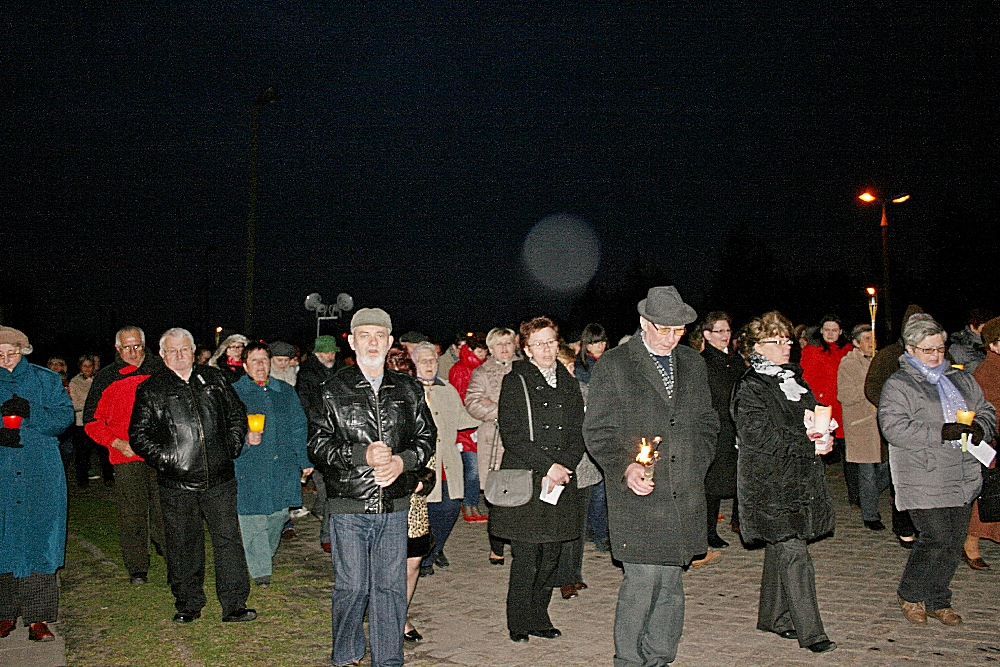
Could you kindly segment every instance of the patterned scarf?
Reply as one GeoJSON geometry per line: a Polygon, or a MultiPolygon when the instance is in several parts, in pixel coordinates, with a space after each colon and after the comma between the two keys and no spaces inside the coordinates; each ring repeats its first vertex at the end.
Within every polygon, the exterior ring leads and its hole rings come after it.
{"type": "Polygon", "coordinates": [[[672,354],[666,356],[666,363],[661,363],[660,358],[650,352],[650,356],[654,362],[654,364],[660,374],[666,390],[668,397],[672,398],[675,383],[674,378],[673,358],[672,354]]]}
{"type": "Polygon", "coordinates": [[[555,363],[547,369],[541,368],[532,358],[532,362],[541,373],[549,386],[552,388],[557,388],[557,372],[555,363]]]}
{"type": "MultiPolygon", "coordinates": [[[[956,410],[967,410],[966,400],[951,380],[944,373],[950,366],[943,361],[936,367],[930,367],[924,364],[908,352],[904,352],[904,356],[907,362],[921,373],[928,382],[936,386],[941,404],[944,422],[948,423],[955,422],[957,418],[956,410]]],[[[953,448],[959,448],[961,444],[958,440],[950,442],[953,448]]]]}
{"type": "Polygon", "coordinates": [[[760,374],[780,378],[779,387],[785,395],[787,399],[792,402],[798,402],[804,394],[808,392],[808,389],[798,384],[795,378],[795,374],[793,370],[779,366],[761,355],[755,353],[750,355],[749,360],[755,371],[760,374]]]}

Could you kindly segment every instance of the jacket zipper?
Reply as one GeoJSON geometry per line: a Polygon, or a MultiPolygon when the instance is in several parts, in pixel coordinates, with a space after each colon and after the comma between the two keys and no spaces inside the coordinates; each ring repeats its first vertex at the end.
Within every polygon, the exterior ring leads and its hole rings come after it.
{"type": "MultiPolygon", "coordinates": [[[[379,391],[372,387],[375,399],[375,405],[378,437],[379,441],[383,441],[383,431],[381,419],[381,409],[379,397],[379,391]]],[[[378,513],[385,513],[383,491],[383,487],[379,486],[378,489],[378,513]]],[[[386,380],[383,376],[383,382],[386,380]]]]}
{"type": "Polygon", "coordinates": [[[202,422],[199,409],[194,397],[194,393],[189,384],[186,388],[188,390],[195,415],[197,416],[199,428],[199,433],[202,443],[202,456],[204,464],[205,478],[205,483],[208,484],[210,478],[209,471],[209,465],[207,457],[207,447],[205,442],[203,422],[202,422]]]}

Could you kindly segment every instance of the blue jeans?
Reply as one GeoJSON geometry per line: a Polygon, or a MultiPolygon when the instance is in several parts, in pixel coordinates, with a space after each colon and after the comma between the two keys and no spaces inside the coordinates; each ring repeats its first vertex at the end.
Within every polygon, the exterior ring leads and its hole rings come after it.
{"type": "Polygon", "coordinates": [[[858,471],[858,488],[863,521],[873,521],[880,520],[879,505],[879,497],[881,492],[890,487],[891,480],[888,462],[878,463],[860,463],[856,464],[858,471]]]}
{"type": "Polygon", "coordinates": [[[609,537],[607,519],[607,507],[605,487],[605,482],[602,480],[591,487],[587,520],[594,543],[608,542],[609,537]]]}
{"type": "Polygon", "coordinates": [[[434,540],[434,546],[432,550],[421,562],[421,566],[430,566],[438,554],[442,552],[445,544],[459,516],[461,501],[450,498],[446,479],[441,481],[442,500],[438,502],[428,502],[427,506],[429,523],[434,540]]]}
{"type": "Polygon", "coordinates": [[[363,621],[367,607],[373,667],[403,666],[403,636],[407,605],[406,588],[407,510],[384,514],[330,514],[330,526],[335,582],[332,599],[333,648],[331,658],[333,665],[347,665],[364,658],[366,645],[363,621]]]}
{"type": "Polygon", "coordinates": [[[468,507],[478,508],[480,492],[480,482],[478,472],[478,458],[476,452],[462,452],[461,455],[464,471],[464,499],[461,503],[468,507]]]}

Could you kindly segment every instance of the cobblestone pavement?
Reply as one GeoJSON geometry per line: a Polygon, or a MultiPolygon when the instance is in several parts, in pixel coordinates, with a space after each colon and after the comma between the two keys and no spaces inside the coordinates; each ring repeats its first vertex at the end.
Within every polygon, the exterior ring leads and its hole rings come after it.
{"type": "MultiPolygon", "coordinates": [[[[732,543],[714,564],[685,573],[686,613],[684,630],[675,664],[679,667],[752,667],[796,665],[980,665],[1000,662],[1000,622],[998,588],[1000,545],[982,540],[983,557],[996,568],[978,573],[961,563],[953,582],[954,606],[966,623],[951,629],[932,619],[922,628],[905,621],[897,604],[895,590],[908,553],[898,546],[890,530],[874,533],[863,526],[859,511],[848,506],[842,477],[827,477],[837,508],[836,536],[809,546],[817,572],[819,604],[827,633],[839,646],[833,653],[814,655],[791,641],[754,629],[764,550],[746,551],[726,524],[720,524],[720,535],[732,543]]],[[[533,637],[527,645],[510,642],[505,624],[504,604],[509,566],[489,566],[485,524],[466,524],[460,520],[445,549],[452,566],[420,580],[409,617],[425,638],[414,648],[407,648],[407,659],[424,664],[512,667],[532,665],[571,666],[612,664],[614,611],[621,574],[608,556],[589,547],[585,553],[584,578],[589,587],[573,600],[563,600],[557,590],[550,607],[554,625],[563,631],[563,637],[552,641],[533,637]]],[[[889,517],[888,497],[883,495],[883,516],[889,517]]]]}

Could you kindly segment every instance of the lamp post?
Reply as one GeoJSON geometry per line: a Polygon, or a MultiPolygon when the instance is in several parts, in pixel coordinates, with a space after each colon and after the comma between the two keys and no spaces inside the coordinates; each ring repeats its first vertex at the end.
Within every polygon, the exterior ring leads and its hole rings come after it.
{"type": "Polygon", "coordinates": [[[265,106],[281,99],[273,87],[268,87],[262,91],[252,105],[251,110],[250,182],[249,191],[246,262],[246,276],[244,310],[244,334],[249,335],[252,329],[253,321],[255,241],[258,177],[258,139],[260,110],[265,106]]]}
{"type": "MultiPolygon", "coordinates": [[[[886,210],[887,199],[878,197],[870,190],[866,190],[857,198],[867,204],[878,201],[882,203],[882,209],[880,225],[882,242],[883,285],[882,289],[887,333],[891,336],[893,330],[889,294],[889,264],[888,241],[888,226],[886,210]]],[[[910,200],[910,194],[900,194],[888,201],[896,205],[910,200]]],[[[873,324],[873,336],[874,334],[874,322],[873,324]]]]}

